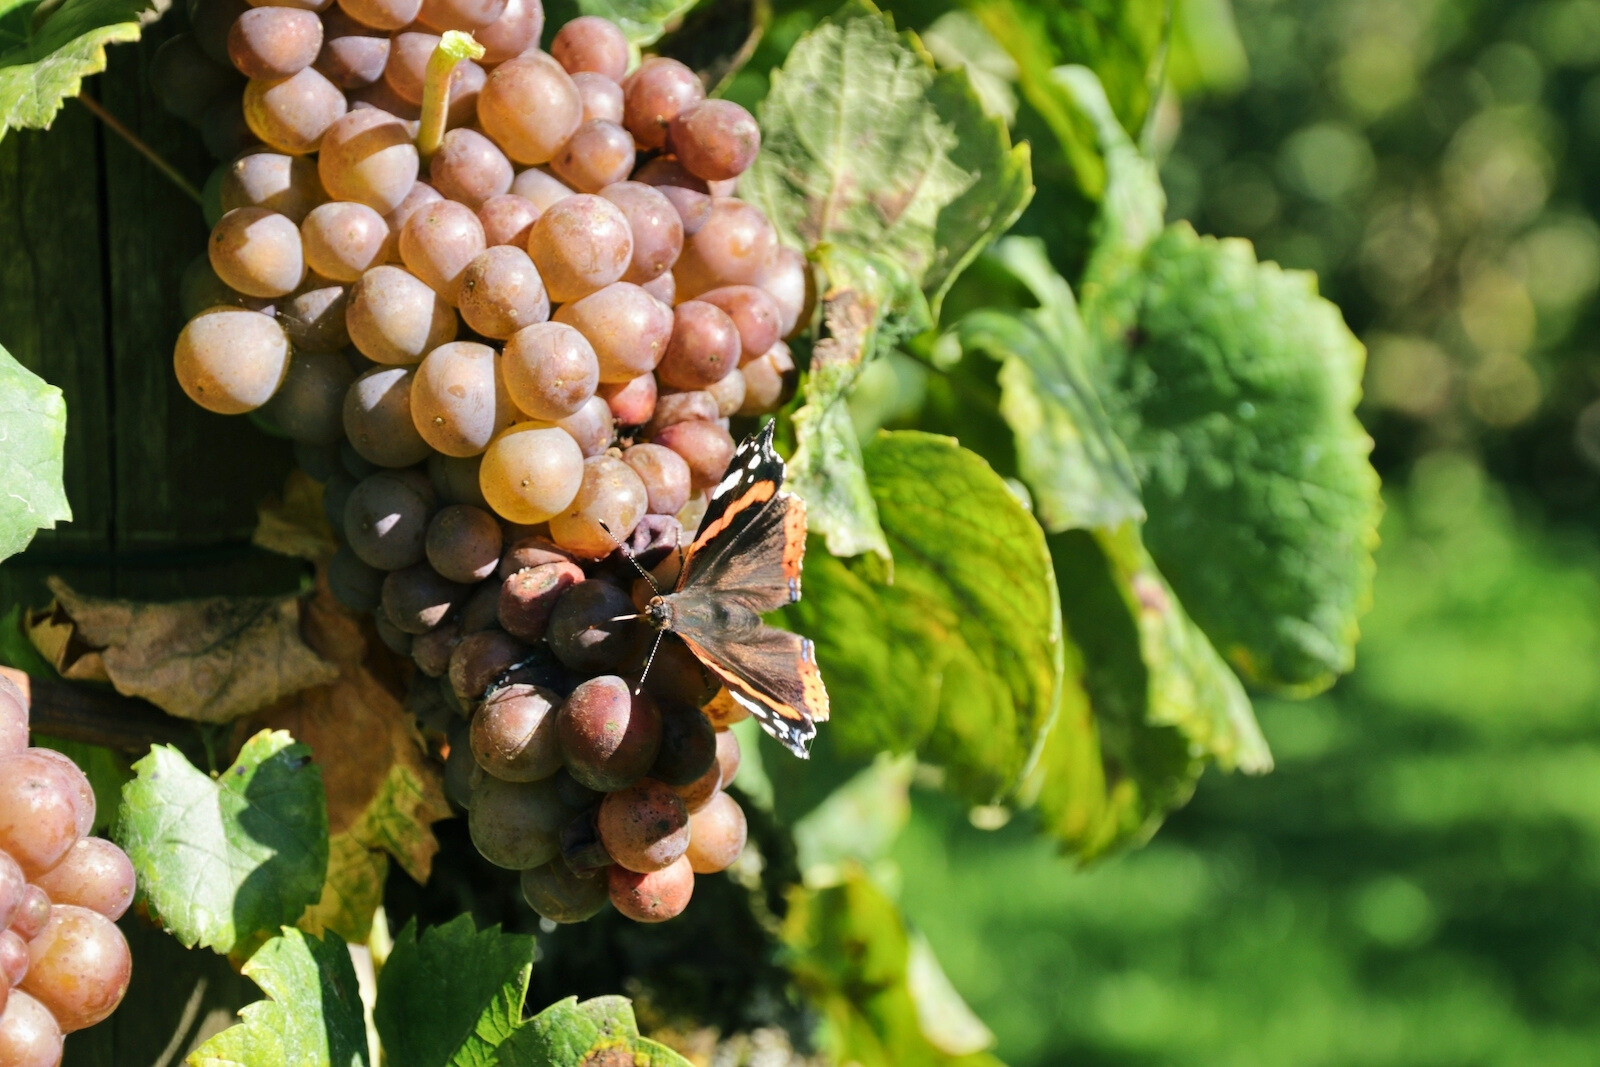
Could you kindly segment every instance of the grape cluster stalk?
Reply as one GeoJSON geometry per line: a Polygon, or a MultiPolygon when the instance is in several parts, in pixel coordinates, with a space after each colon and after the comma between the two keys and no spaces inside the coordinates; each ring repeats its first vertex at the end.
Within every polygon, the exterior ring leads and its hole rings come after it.
{"type": "Polygon", "coordinates": [[[675,636],[656,644],[636,615],[656,587],[670,589],[680,557],[736,447],[729,421],[774,413],[793,393],[796,369],[788,346],[814,301],[809,268],[758,208],[733,194],[762,141],[756,120],[738,104],[708,97],[697,74],[672,58],[646,57],[635,66],[620,28],[593,15],[572,19],[542,49],[540,0],[193,0],[190,32],[164,44],[153,70],[158,97],[198,128],[221,163],[211,183],[222,214],[182,284],[186,324],[173,355],[182,389],[206,410],[250,417],[294,441],[298,464],[322,486],[326,517],[343,542],[327,568],[328,587],[345,606],[372,614],[378,636],[416,666],[408,699],[422,726],[443,739],[447,787],[487,860],[520,873],[527,902],[550,922],[581,922],[609,903],[639,922],[665,921],[687,906],[696,875],[727,869],[745,847],[745,815],[726,791],[740,759],[729,725],[745,715],[675,636]]]}
{"type": "Polygon", "coordinates": [[[63,1057],[64,1035],[102,1021],[118,1008],[132,975],[130,949],[115,923],[134,899],[135,877],[131,862],[115,843],[89,835],[97,814],[94,794],[85,775],[70,759],[51,749],[29,747],[28,702],[17,686],[0,676],[0,1063],[8,1067],[54,1067],[63,1057]]]}

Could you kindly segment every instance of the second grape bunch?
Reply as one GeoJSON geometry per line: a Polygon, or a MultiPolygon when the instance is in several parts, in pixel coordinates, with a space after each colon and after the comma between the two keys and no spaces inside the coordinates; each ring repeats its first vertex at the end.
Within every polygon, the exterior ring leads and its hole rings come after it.
{"type": "Polygon", "coordinates": [[[208,249],[186,273],[181,296],[188,320],[173,354],[177,379],[194,402],[294,439],[300,466],[323,486],[324,511],[343,541],[326,576],[335,597],[372,617],[384,643],[416,664],[410,702],[423,724],[448,740],[447,783],[485,857],[522,875],[528,903],[552,922],[581,921],[609,902],[640,922],[671,918],[687,905],[695,876],[733,864],[745,844],[744,814],[724,790],[740,756],[728,724],[744,715],[670,635],[653,661],[637,613],[650,588],[617,549],[619,542],[669,588],[683,531],[694,529],[735,448],[729,421],[774,412],[792,393],[796,369],[785,341],[809,318],[811,271],[758,208],[733,194],[761,144],[756,120],[738,104],[709,98],[695,73],[671,58],[647,57],[631,71],[628,42],[613,23],[587,15],[565,24],[543,50],[540,0],[312,0],[296,3],[194,0],[190,32],[163,45],[153,69],[158,95],[226,159],[207,188],[215,221],[208,249]],[[447,31],[470,31],[485,55],[453,66],[439,147],[425,157],[417,143],[430,61],[447,31]]]}

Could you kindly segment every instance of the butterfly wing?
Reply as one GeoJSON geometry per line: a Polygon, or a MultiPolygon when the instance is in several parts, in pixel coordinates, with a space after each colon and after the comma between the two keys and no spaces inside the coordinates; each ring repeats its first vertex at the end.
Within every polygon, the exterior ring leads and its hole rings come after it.
{"type": "Polygon", "coordinates": [[[772,447],[773,424],[769,423],[742,443],[731,458],[725,478],[711,491],[706,512],[694,539],[685,550],[677,586],[680,591],[699,580],[705,569],[715,562],[746,550],[741,536],[779,496],[785,473],[783,461],[772,447]]]}
{"type": "Polygon", "coordinates": [[[805,758],[810,740],[816,735],[815,722],[828,718],[828,696],[816,663],[812,641],[795,634],[762,625],[750,633],[741,633],[737,640],[724,640],[715,632],[681,635],[695,655],[724,682],[731,696],[757,719],[766,731],[796,755],[805,758]]]}

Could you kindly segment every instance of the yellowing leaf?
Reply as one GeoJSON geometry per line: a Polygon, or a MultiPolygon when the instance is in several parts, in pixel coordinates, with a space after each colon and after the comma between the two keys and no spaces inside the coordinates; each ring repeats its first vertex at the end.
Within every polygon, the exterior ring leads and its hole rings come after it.
{"type": "Polygon", "coordinates": [[[145,603],[80,596],[58,577],[48,583],[73,631],[61,642],[59,630],[50,631],[43,653],[70,677],[95,676],[71,673],[75,657],[59,660],[63,650],[80,646],[97,651],[106,676],[123,695],[145,698],[174,716],[209,723],[229,722],[306,688],[330,682],[337,674],[334,665],[315,653],[300,637],[300,605],[295,597],[221,597],[166,603],[145,603]]]}

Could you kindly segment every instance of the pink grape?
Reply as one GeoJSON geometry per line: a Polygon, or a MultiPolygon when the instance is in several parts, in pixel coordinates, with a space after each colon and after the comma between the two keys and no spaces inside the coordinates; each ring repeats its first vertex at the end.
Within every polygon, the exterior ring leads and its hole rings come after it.
{"type": "Polygon", "coordinates": [[[457,303],[461,281],[468,264],[487,247],[483,228],[472,208],[452,200],[441,200],[425,206],[413,214],[400,230],[399,243],[400,254],[408,270],[436,291],[451,306],[457,303]]]}
{"type": "Polygon", "coordinates": [[[381,77],[389,52],[389,33],[364,25],[352,18],[340,8],[336,7],[323,14],[323,45],[313,65],[321,73],[341,89],[349,90],[371,85],[381,77]]]}
{"type": "Polygon", "coordinates": [[[532,49],[499,65],[488,77],[478,99],[478,117],[485,131],[514,162],[537,165],[549,161],[570,137],[581,121],[582,103],[569,75],[550,56],[532,49]]]}
{"type": "Polygon", "coordinates": [[[719,792],[708,801],[706,805],[689,817],[689,832],[690,840],[686,853],[691,867],[697,875],[721,871],[732,865],[743,851],[747,836],[747,824],[742,808],[727,793],[719,792]]]}
{"type": "Polygon", "coordinates": [[[539,41],[544,21],[544,15],[541,0],[507,0],[501,15],[494,21],[474,32],[474,37],[487,51],[481,62],[487,65],[496,65],[518,56],[539,41]]]}
{"type": "Polygon", "coordinates": [[[243,207],[261,208],[283,215],[299,224],[313,208],[326,201],[317,172],[317,161],[303,156],[294,156],[272,151],[263,146],[257,146],[240,155],[228,164],[221,183],[220,198],[224,212],[243,207]]]}
{"type": "Polygon", "coordinates": [[[399,30],[415,21],[420,11],[422,0],[339,0],[339,6],[353,19],[367,26],[382,30],[399,30]]]}
{"type": "Polygon", "coordinates": [[[571,923],[582,922],[601,911],[609,901],[608,873],[604,869],[575,874],[562,858],[557,857],[546,864],[522,872],[520,883],[524,898],[530,907],[543,918],[556,923],[571,923]]]}
{"type": "Polygon", "coordinates": [[[341,90],[310,66],[284,78],[252,78],[245,88],[243,103],[245,118],[252,132],[263,141],[280,151],[297,155],[316,151],[329,127],[347,111],[347,103],[341,90]]]}
{"type": "Polygon", "coordinates": [[[669,125],[680,113],[704,99],[704,87],[691,69],[675,59],[656,57],[647,60],[623,82],[625,98],[625,125],[642,148],[659,149],[665,147],[669,125]]]}
{"type": "Polygon", "coordinates": [[[311,65],[320,51],[323,39],[323,24],[314,12],[288,7],[256,7],[241,13],[228,33],[228,53],[235,67],[249,78],[273,78],[290,76],[311,65]]]}
{"type": "Polygon", "coordinates": [[[36,884],[46,892],[54,904],[74,905],[90,909],[114,921],[123,915],[132,901],[135,887],[135,876],[131,862],[123,851],[113,843],[102,838],[87,837],[79,840],[55,867],[36,878],[36,884]]]}
{"type": "Polygon", "coordinates": [[[468,505],[457,504],[442,508],[430,522],[425,543],[429,563],[442,576],[454,582],[471,583],[490,577],[498,567],[502,546],[502,533],[499,523],[485,510],[468,505]]]}
{"type": "Polygon", "coordinates": [[[12,1067],[57,1067],[62,1058],[63,1042],[61,1029],[49,1010],[37,1000],[21,991],[13,990],[0,1014],[0,1062],[12,1067]]]}
{"type": "Polygon", "coordinates": [[[49,1010],[65,1033],[81,1030],[110,1016],[125,995],[131,971],[131,956],[122,933],[109,918],[89,909],[70,905],[52,906],[49,921],[29,945],[30,963],[21,987],[49,1010]]]}
{"type": "Polygon", "coordinates": [[[557,425],[574,438],[586,459],[605,452],[614,439],[614,422],[604,400],[596,396],[585,401],[576,412],[557,421],[557,425]]]}
{"type": "Polygon", "coordinates": [[[550,302],[541,278],[530,257],[520,248],[498,244],[482,252],[471,261],[462,275],[458,298],[459,311],[466,324],[478,333],[491,338],[505,340],[527,327],[544,322],[549,318],[550,302]]]}
{"type": "Polygon", "coordinates": [[[682,111],[672,120],[668,133],[668,142],[674,154],[689,172],[708,181],[718,181],[736,178],[752,164],[759,150],[761,141],[759,126],[748,110],[733,101],[715,99],[703,101],[682,111]]]}
{"type": "Polygon", "coordinates": [[[531,230],[528,251],[538,268],[553,301],[563,303],[580,298],[619,280],[630,264],[633,252],[632,235],[626,218],[614,204],[599,196],[580,194],[562,199],[544,211],[531,230]]]}
{"type": "Polygon", "coordinates": [[[530,201],[515,194],[508,193],[491,197],[483,202],[478,209],[478,217],[485,230],[486,243],[491,247],[509,244],[525,250],[532,225],[540,213],[540,209],[530,201]]]}
{"type": "Polygon", "coordinates": [[[377,363],[392,364],[416,364],[431,350],[454,339],[458,326],[457,316],[444,299],[422,280],[400,268],[385,265],[371,268],[349,290],[346,319],[351,340],[363,355],[377,363]]]}
{"type": "Polygon", "coordinates": [[[607,186],[625,180],[634,168],[635,152],[632,136],[618,124],[606,119],[592,119],[582,123],[551,161],[551,168],[566,183],[581,192],[597,193],[607,186]]]}
{"type": "Polygon", "coordinates": [[[430,181],[443,195],[477,210],[489,199],[509,192],[513,178],[513,169],[510,162],[494,143],[480,133],[469,128],[457,128],[446,133],[439,149],[430,162],[430,181]]]}
{"type": "Polygon", "coordinates": [[[598,392],[606,401],[616,422],[624,426],[639,426],[649,421],[654,411],[658,396],[658,386],[653,373],[646,373],[628,381],[600,386],[598,392]]]}
{"type": "Polygon", "coordinates": [[[690,474],[688,466],[681,457],[666,447],[651,443],[641,443],[628,448],[622,455],[622,459],[640,478],[646,490],[648,512],[652,514],[674,515],[687,503],[690,492],[690,474]]]}
{"type": "Polygon", "coordinates": [[[643,482],[631,466],[612,456],[601,454],[585,459],[583,483],[566,510],[550,519],[550,532],[557,544],[581,557],[593,559],[603,558],[614,550],[617,541],[626,539],[646,512],[648,496],[643,482]]]}
{"type": "Polygon", "coordinates": [[[629,381],[656,368],[668,351],[674,332],[674,315],[672,310],[635,284],[616,282],[566,304],[556,312],[555,321],[572,326],[589,339],[598,360],[599,380],[607,384],[629,381]]]}
{"type": "Polygon", "coordinates": [[[369,462],[381,467],[408,467],[425,459],[431,449],[415,428],[411,408],[411,391],[415,375],[411,368],[393,367],[377,367],[358,377],[346,393],[342,415],[346,435],[356,452],[369,462]]]}
{"type": "Polygon", "coordinates": [[[485,452],[480,472],[480,484],[486,499],[498,515],[510,521],[530,524],[544,522],[567,507],[581,486],[583,457],[578,445],[563,429],[525,422],[513,427],[496,438],[485,452]]]}
{"type": "Polygon", "coordinates": [[[200,406],[220,414],[238,414],[258,408],[269,400],[282,382],[289,366],[289,341],[282,327],[270,316],[244,309],[217,307],[198,314],[181,330],[174,352],[174,369],[178,380],[187,395],[200,406]]]}
{"type": "Polygon", "coordinates": [[[592,72],[619,83],[626,73],[629,59],[628,41],[619,28],[609,20],[596,16],[580,16],[565,23],[551,42],[551,54],[569,74],[592,72]]]}
{"type": "Polygon", "coordinates": [[[545,322],[526,327],[511,335],[505,346],[502,367],[506,387],[514,403],[532,418],[554,420],[573,414],[593,395],[599,378],[599,365],[595,350],[582,332],[570,325],[557,322],[545,322]]]}
{"type": "Polygon", "coordinates": [[[717,198],[712,201],[709,218],[685,243],[684,250],[674,269],[680,297],[688,300],[720,286],[752,283],[760,274],[779,247],[776,232],[760,209],[743,201],[731,198],[717,198]]]}
{"type": "Polygon", "coordinates": [[[558,202],[571,196],[576,192],[551,174],[538,167],[530,167],[519,172],[513,180],[511,192],[529,201],[542,213],[558,202]]]}
{"type": "Polygon", "coordinates": [[[393,236],[383,216],[366,204],[340,201],[321,204],[306,215],[300,227],[305,260],[313,271],[328,278],[346,283],[358,281],[366,270],[382,264],[390,257],[393,236]]]}
{"type": "Polygon", "coordinates": [[[644,874],[633,872],[618,864],[608,869],[610,900],[620,913],[641,923],[661,922],[679,915],[687,907],[693,892],[694,874],[686,857],[680,857],[673,864],[662,870],[644,874]]]}
{"type": "Polygon", "coordinates": [[[616,82],[600,74],[584,71],[572,75],[573,81],[578,90],[582,106],[582,117],[584,121],[602,119],[621,125],[624,113],[622,89],[616,82]]]}
{"type": "Polygon", "coordinates": [[[475,758],[487,774],[505,781],[521,782],[547,779],[561,769],[561,755],[556,733],[557,708],[561,701],[555,693],[537,686],[517,684],[498,689],[486,699],[473,718],[471,729],[471,745],[475,758]]]}
{"type": "Polygon", "coordinates": [[[430,352],[417,368],[411,387],[410,410],[416,432],[435,450],[450,456],[465,457],[482,453],[501,426],[517,419],[498,383],[497,355],[491,347],[476,342],[458,341],[442,345],[430,352]]]}
{"type": "Polygon", "coordinates": [[[279,297],[294,291],[306,275],[299,232],[294,222],[286,216],[259,207],[243,207],[227,212],[213,229],[208,246],[210,262],[220,278],[234,290],[256,297],[279,297]]]}
{"type": "Polygon", "coordinates": [[[328,194],[335,199],[363,203],[384,215],[394,212],[414,189],[419,169],[419,158],[412,136],[405,123],[391,114],[371,108],[353,110],[332,124],[323,139],[318,161],[318,173],[328,194]]]}
{"type": "Polygon", "coordinates": [[[424,0],[418,16],[419,22],[441,32],[449,30],[473,31],[494,23],[505,11],[508,0],[424,0]]]}

